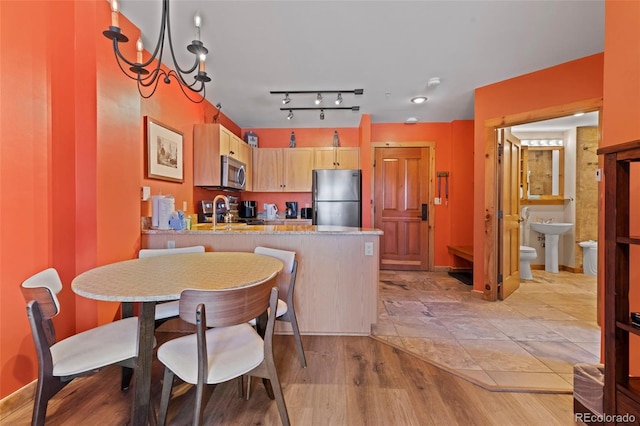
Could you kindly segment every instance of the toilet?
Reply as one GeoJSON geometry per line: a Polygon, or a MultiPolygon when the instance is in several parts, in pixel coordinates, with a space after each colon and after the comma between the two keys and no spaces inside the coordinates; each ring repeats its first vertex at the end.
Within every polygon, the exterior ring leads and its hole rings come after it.
{"type": "Polygon", "coordinates": [[[520,246],[520,278],[527,280],[532,280],[533,278],[530,265],[531,261],[537,259],[537,253],[535,248],[527,246],[520,246]]]}
{"type": "Polygon", "coordinates": [[[577,243],[583,250],[583,270],[584,274],[593,275],[597,275],[597,256],[598,258],[597,249],[597,241],[591,240],[577,243]]]}

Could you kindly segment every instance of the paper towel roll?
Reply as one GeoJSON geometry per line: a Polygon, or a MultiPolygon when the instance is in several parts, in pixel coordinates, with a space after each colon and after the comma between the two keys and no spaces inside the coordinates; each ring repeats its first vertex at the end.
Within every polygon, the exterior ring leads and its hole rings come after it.
{"type": "Polygon", "coordinates": [[[152,197],[152,227],[157,228],[158,228],[159,224],[160,201],[160,200],[166,198],[162,195],[156,195],[152,197]]]}
{"type": "Polygon", "coordinates": [[[170,196],[166,196],[160,200],[159,204],[158,229],[165,230],[170,229],[169,222],[171,215],[175,209],[175,199],[170,196]]]}

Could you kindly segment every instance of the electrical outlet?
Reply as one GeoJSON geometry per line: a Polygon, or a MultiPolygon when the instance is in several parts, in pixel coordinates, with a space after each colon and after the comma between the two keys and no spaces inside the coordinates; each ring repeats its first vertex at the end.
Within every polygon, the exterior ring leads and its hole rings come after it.
{"type": "Polygon", "coordinates": [[[365,256],[373,256],[374,254],[373,243],[371,242],[365,242],[365,256]]]}
{"type": "Polygon", "coordinates": [[[167,248],[170,249],[175,248],[175,241],[173,240],[168,240],[167,243],[167,248]]]}
{"type": "Polygon", "coordinates": [[[437,205],[441,205],[441,201],[442,202],[440,197],[435,197],[434,200],[434,204],[437,205]]]}

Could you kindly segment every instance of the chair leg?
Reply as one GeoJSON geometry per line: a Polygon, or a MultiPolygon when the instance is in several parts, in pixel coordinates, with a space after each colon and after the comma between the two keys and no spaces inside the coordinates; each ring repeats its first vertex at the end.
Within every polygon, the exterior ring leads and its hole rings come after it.
{"type": "Polygon", "coordinates": [[[121,390],[124,391],[128,390],[130,386],[131,379],[133,375],[134,369],[127,367],[123,367],[122,370],[121,386],[121,390]]]}
{"type": "Polygon", "coordinates": [[[204,424],[203,420],[203,416],[205,408],[213,392],[215,385],[208,385],[205,383],[198,383],[196,386],[196,397],[194,413],[193,426],[200,426],[204,424]]]}
{"type": "Polygon", "coordinates": [[[47,407],[49,399],[53,396],[69,383],[70,381],[63,382],[57,377],[49,376],[41,377],[38,380],[32,416],[32,426],[43,426],[45,423],[47,407]]]}
{"type": "Polygon", "coordinates": [[[268,397],[273,400],[275,397],[274,393],[273,388],[269,379],[267,378],[263,378],[262,381],[266,391],[268,397]]]}
{"type": "Polygon", "coordinates": [[[166,424],[169,401],[170,401],[171,394],[174,376],[174,374],[167,366],[165,368],[162,391],[161,392],[161,398],[159,410],[159,416],[158,423],[160,426],[164,426],[166,424]]]}
{"type": "Polygon", "coordinates": [[[248,401],[250,399],[251,387],[252,376],[250,375],[245,376],[247,377],[246,393],[244,394],[245,398],[248,401]]]}
{"type": "Polygon", "coordinates": [[[293,312],[292,310],[289,316],[289,321],[292,325],[293,333],[296,343],[298,353],[302,367],[305,368],[307,367],[306,359],[304,351],[301,340],[301,336],[299,330],[294,310],[293,312]]]}
{"type": "MultiPolygon", "coordinates": [[[[283,426],[289,426],[290,424],[288,413],[284,399],[282,390],[277,373],[273,359],[271,362],[267,362],[267,369],[269,373],[270,379],[270,388],[272,388],[271,394],[274,394],[281,420],[283,426]]],[[[273,397],[270,398],[274,399],[273,397]]]]}

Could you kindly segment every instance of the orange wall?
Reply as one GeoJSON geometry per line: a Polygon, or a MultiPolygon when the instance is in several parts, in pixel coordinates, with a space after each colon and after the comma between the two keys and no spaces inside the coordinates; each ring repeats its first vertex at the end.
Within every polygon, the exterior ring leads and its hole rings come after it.
{"type": "Polygon", "coordinates": [[[484,253],[484,224],[485,208],[484,204],[485,188],[485,121],[509,115],[528,112],[579,101],[602,97],[603,91],[603,70],[604,54],[597,54],[476,89],[475,93],[474,188],[474,216],[473,220],[474,240],[474,284],[474,290],[483,291],[484,267],[483,263],[484,253]]]}
{"type": "MultiPolygon", "coordinates": [[[[0,399],[35,379],[38,369],[19,284],[27,277],[49,266],[57,268],[65,285],[60,295],[62,311],[55,321],[59,339],[114,318],[118,304],[101,303],[78,297],[70,289],[71,278],[94,266],[135,257],[140,243],[140,216],[149,210],[148,202],[140,202],[140,186],[149,185],[154,193],[174,194],[179,206],[184,199],[193,210],[192,127],[194,123],[212,120],[214,108],[207,102],[197,105],[187,101],[173,82],[169,87],[161,83],[156,94],[149,100],[140,99],[134,82],[123,76],[115,62],[110,42],[101,35],[110,20],[109,2],[64,1],[0,2],[0,91],[2,98],[0,105],[0,277],[0,399]],[[146,114],[184,133],[184,184],[144,179],[143,118],[146,114]],[[24,16],[29,16],[28,44],[25,40],[24,16]]],[[[138,31],[121,15],[120,23],[124,33],[135,41],[138,31]]],[[[135,48],[132,42],[122,48],[131,58],[135,48]]],[[[223,116],[226,126],[237,130],[237,126],[223,116]]]]}
{"type": "MultiPolygon", "coordinates": [[[[386,142],[390,141],[401,142],[419,141],[436,143],[435,154],[435,171],[449,171],[449,202],[435,206],[435,218],[430,220],[431,225],[435,227],[435,266],[448,266],[453,265],[453,260],[447,249],[448,244],[465,245],[472,245],[472,214],[471,203],[473,191],[473,185],[471,172],[473,168],[473,121],[455,121],[451,123],[422,123],[407,125],[403,123],[371,124],[371,142],[386,142]]],[[[441,196],[444,200],[445,186],[445,181],[441,182],[441,196]]],[[[434,185],[436,194],[431,194],[431,203],[437,195],[437,179],[434,185]]]]}
{"type": "MultiPolygon", "coordinates": [[[[604,100],[602,126],[602,146],[610,146],[640,139],[640,2],[607,0],[606,3],[604,77],[604,100]]],[[[632,246],[630,266],[630,283],[640,283],[640,249],[632,246]]],[[[635,361],[630,370],[632,375],[640,376],[640,338],[632,336],[630,340],[631,352],[631,359],[635,361]]],[[[631,311],[640,311],[640,288],[636,285],[634,290],[630,291],[631,311]]],[[[635,165],[631,190],[631,194],[640,194],[640,168],[635,165]]],[[[636,196],[631,199],[631,218],[640,218],[640,199],[636,196]]],[[[630,220],[631,235],[640,235],[640,220],[630,220]]],[[[603,238],[603,227],[600,227],[600,240],[603,238]]],[[[601,258],[601,266],[603,251],[599,250],[601,258]]]]}

